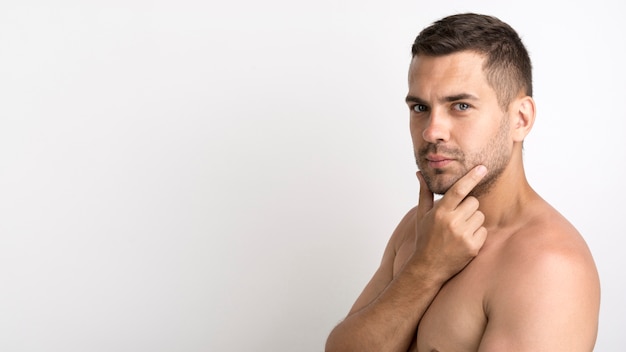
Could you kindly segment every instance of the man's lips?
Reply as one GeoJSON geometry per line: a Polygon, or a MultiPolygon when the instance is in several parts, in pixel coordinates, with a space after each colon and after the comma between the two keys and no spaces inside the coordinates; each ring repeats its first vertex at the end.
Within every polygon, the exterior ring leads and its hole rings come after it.
{"type": "Polygon", "coordinates": [[[432,168],[441,168],[446,166],[454,160],[453,158],[448,157],[440,155],[428,155],[426,158],[428,165],[432,168]]]}

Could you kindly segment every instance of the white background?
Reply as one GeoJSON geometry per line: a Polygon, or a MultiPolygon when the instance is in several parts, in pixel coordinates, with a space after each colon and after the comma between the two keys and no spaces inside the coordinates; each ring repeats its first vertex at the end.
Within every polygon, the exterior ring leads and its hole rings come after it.
{"type": "Polygon", "coordinates": [[[470,11],[496,15],[518,29],[533,58],[538,120],[526,143],[525,159],[530,183],[581,231],[595,256],[603,287],[600,333],[595,351],[622,351],[626,345],[625,231],[626,91],[626,28],[619,0],[545,2],[455,1],[448,2],[335,0],[309,1],[128,1],[5,1],[0,2],[0,351],[321,351],[330,329],[343,318],[378,264],[386,241],[402,215],[416,203],[418,188],[408,129],[408,112],[403,102],[412,40],[423,27],[448,14],[470,11]]]}

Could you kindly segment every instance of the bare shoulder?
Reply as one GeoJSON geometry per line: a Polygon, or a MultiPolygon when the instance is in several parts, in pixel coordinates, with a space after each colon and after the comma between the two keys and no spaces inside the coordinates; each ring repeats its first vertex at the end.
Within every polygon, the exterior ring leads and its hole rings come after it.
{"type": "Polygon", "coordinates": [[[366,306],[376,298],[393,279],[395,272],[395,267],[398,260],[398,253],[402,245],[414,231],[415,224],[416,208],[413,208],[403,217],[389,239],[383,254],[380,265],[377,270],[353,305],[348,315],[351,315],[366,306]]]}
{"type": "Polygon", "coordinates": [[[417,205],[407,212],[401,220],[391,236],[390,243],[394,248],[396,252],[398,251],[400,246],[407,240],[414,240],[413,236],[415,235],[416,218],[417,210],[417,205]]]}
{"type": "Polygon", "coordinates": [[[514,271],[527,272],[537,269],[545,269],[554,266],[573,266],[579,269],[583,268],[591,272],[596,273],[595,265],[587,244],[581,235],[571,223],[556,210],[544,201],[536,212],[518,227],[504,245],[502,253],[512,265],[508,269],[514,271]]]}
{"type": "Polygon", "coordinates": [[[497,267],[495,279],[485,298],[485,312],[489,320],[480,351],[506,350],[591,351],[597,334],[600,288],[596,266],[586,243],[578,231],[557,211],[543,201],[536,210],[503,244],[495,263],[497,267]]]}
{"type": "Polygon", "coordinates": [[[581,285],[580,289],[588,290],[592,288],[599,287],[596,267],[591,253],[584,239],[574,226],[556,210],[547,203],[542,202],[535,213],[519,226],[503,245],[499,261],[502,268],[501,274],[517,278],[517,280],[501,280],[500,284],[506,289],[506,285],[516,286],[516,290],[523,282],[526,277],[530,282],[535,282],[539,278],[547,278],[553,280],[570,280],[574,284],[581,285]]]}

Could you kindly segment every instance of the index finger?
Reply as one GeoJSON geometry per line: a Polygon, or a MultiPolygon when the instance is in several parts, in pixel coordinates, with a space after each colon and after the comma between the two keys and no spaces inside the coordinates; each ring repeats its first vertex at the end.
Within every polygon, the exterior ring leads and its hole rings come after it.
{"type": "Polygon", "coordinates": [[[419,200],[418,204],[417,209],[418,214],[424,214],[433,208],[434,200],[433,194],[428,187],[426,182],[420,170],[416,174],[418,178],[420,184],[419,191],[419,200]]]}
{"type": "Polygon", "coordinates": [[[459,179],[456,183],[449,188],[440,201],[440,206],[452,210],[456,208],[483,178],[487,172],[485,165],[478,165],[471,170],[465,175],[459,179]]]}

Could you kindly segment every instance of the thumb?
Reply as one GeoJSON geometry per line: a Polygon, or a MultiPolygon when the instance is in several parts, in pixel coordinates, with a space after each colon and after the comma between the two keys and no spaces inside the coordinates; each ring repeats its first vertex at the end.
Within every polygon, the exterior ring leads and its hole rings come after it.
{"type": "Polygon", "coordinates": [[[433,208],[434,202],[433,194],[428,187],[425,180],[420,170],[416,174],[420,184],[419,198],[419,202],[417,208],[417,212],[422,216],[433,208]]]}

